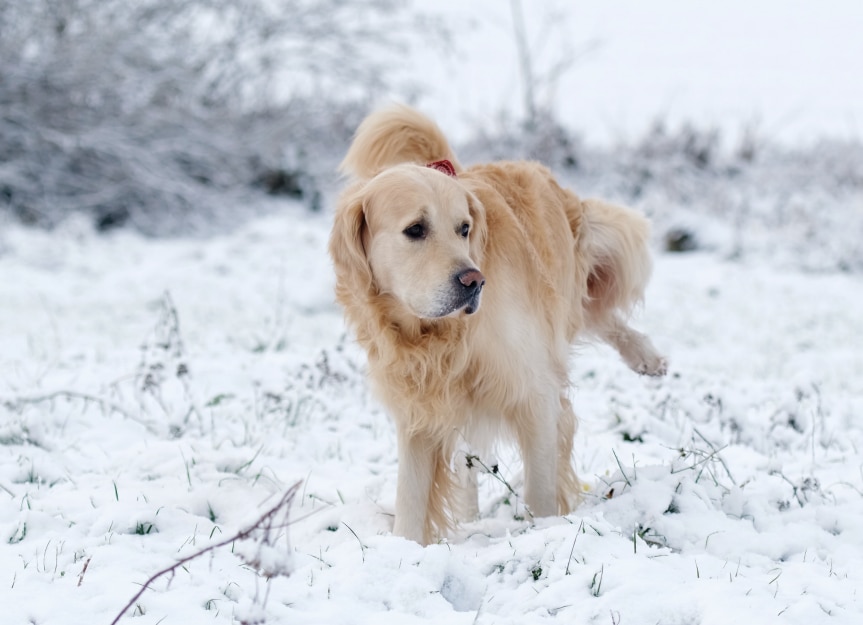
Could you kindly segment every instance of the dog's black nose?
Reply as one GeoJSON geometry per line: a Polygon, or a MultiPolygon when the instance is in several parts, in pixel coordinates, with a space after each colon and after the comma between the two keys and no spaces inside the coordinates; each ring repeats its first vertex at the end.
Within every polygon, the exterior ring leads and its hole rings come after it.
{"type": "Polygon", "coordinates": [[[456,276],[456,278],[461,285],[471,292],[481,290],[485,283],[485,279],[482,273],[476,269],[472,268],[463,271],[456,276]]]}

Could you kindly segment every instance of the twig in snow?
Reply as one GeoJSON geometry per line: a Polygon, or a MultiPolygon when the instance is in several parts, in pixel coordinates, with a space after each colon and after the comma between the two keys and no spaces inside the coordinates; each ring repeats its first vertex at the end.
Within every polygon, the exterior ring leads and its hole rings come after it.
{"type": "Polygon", "coordinates": [[[693,427],[693,431],[710,447],[713,452],[713,454],[722,465],[726,472],[733,485],[738,486],[736,481],[730,472],[727,465],[722,457],[718,455],[719,450],[700,432],[697,428],[693,427]]]}
{"type": "Polygon", "coordinates": [[[0,397],[0,403],[9,410],[18,411],[24,405],[48,402],[61,398],[76,399],[97,404],[104,410],[108,412],[114,412],[143,426],[151,433],[157,433],[154,427],[146,421],[136,416],[132,410],[106,398],[83,392],[61,389],[41,394],[26,396],[0,397]]]}
{"type": "Polygon", "coordinates": [[[89,557],[85,562],[82,569],[81,574],[80,572],[77,586],[80,587],[83,581],[83,578],[92,559],[92,557],[89,557]]]}
{"type": "MultiPolygon", "coordinates": [[[[519,495],[501,474],[497,464],[494,465],[490,468],[481,460],[479,456],[472,454],[466,454],[465,456],[468,468],[471,468],[473,462],[478,463],[487,473],[491,475],[505,486],[511,495],[518,499],[519,495]]],[[[534,515],[527,505],[525,504],[525,510],[530,518],[533,519],[534,515]]]]}
{"type": "Polygon", "coordinates": [[[469,469],[474,461],[477,463],[489,474],[502,483],[513,496],[518,497],[518,494],[506,480],[501,476],[497,464],[490,468],[476,455],[470,454],[466,454],[466,459],[469,469]]]}
{"type": "Polygon", "coordinates": [[[271,530],[276,516],[281,512],[286,512],[292,502],[301,483],[297,482],[286,491],[274,506],[267,511],[251,525],[228,538],[218,543],[211,545],[192,554],[159,571],[153,575],[142,585],[140,590],[134,595],[112,621],[110,625],[116,625],[125,613],[132,607],[155,580],[167,574],[172,574],[181,566],[205,554],[232,543],[248,538],[257,530],[262,529],[271,530]]]}

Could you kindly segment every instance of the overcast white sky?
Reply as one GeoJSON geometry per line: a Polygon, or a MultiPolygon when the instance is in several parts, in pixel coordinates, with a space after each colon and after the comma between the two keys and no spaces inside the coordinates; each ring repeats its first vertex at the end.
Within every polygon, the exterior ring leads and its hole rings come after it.
{"type": "MultiPolygon", "coordinates": [[[[745,125],[755,123],[763,134],[788,143],[823,136],[863,138],[863,0],[835,0],[812,2],[772,0],[726,0],[717,3],[676,0],[577,2],[521,0],[533,45],[534,65],[539,73],[591,41],[599,44],[561,77],[551,98],[558,116],[581,130],[590,141],[612,141],[640,133],[658,116],[674,123],[687,119],[702,125],[717,125],[733,136],[745,125]]],[[[472,123],[488,123],[502,109],[520,113],[522,106],[509,0],[437,0],[435,8],[460,22],[451,56],[421,54],[409,73],[429,87],[418,105],[434,115],[458,139],[468,134],[472,123]]]]}

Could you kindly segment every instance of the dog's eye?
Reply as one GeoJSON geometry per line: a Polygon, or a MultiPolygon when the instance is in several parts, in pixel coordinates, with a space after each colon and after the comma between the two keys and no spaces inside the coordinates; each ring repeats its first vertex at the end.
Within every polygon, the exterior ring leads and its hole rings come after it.
{"type": "Polygon", "coordinates": [[[423,223],[417,223],[405,229],[403,232],[409,239],[416,240],[422,239],[426,236],[427,232],[426,227],[423,223]]]}
{"type": "Polygon", "coordinates": [[[469,234],[470,230],[470,226],[468,223],[464,223],[461,227],[460,233],[463,238],[467,238],[469,234]]]}

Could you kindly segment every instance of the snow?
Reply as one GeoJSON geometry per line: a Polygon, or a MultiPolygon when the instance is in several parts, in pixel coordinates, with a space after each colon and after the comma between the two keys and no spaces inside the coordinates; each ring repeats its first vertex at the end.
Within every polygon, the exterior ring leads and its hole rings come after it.
{"type": "MultiPolygon", "coordinates": [[[[424,547],[391,535],[397,469],[394,427],[367,390],[363,355],[348,335],[332,294],[333,277],[326,251],[330,213],[312,215],[300,204],[273,202],[267,215],[208,239],[148,239],[124,230],[97,236],[82,217],[72,217],[51,233],[0,222],[0,599],[4,623],[110,623],[150,577],[186,558],[191,560],[153,581],[120,621],[125,623],[516,624],[547,622],[621,624],[858,623],[863,615],[863,350],[863,277],[834,269],[859,239],[860,185],[835,193],[775,191],[796,179],[762,170],[724,193],[756,208],[729,216],[715,194],[697,211],[683,198],[662,211],[650,196],[639,205],[667,225],[677,220],[706,239],[702,252],[663,254],[657,239],[654,278],[636,323],[671,359],[671,373],[662,380],[638,378],[605,346],[579,345],[572,357],[573,403],[581,421],[574,452],[586,489],[583,506],[565,517],[524,520],[521,469],[514,449],[498,451],[499,475],[481,475],[481,516],[442,543],[424,547]],[[296,484],[287,522],[281,509],[270,527],[215,548],[256,521],[296,484]],[[789,197],[812,208],[796,217],[759,220],[759,200],[785,215],[789,197]]],[[[558,18],[539,64],[555,63],[555,52],[595,39],[602,43],[547,93],[562,119],[600,143],[637,136],[656,116],[737,130],[749,123],[761,124],[770,138],[794,143],[817,137],[860,138],[860,4],[723,3],[722,9],[663,0],[651,4],[583,2],[565,19],[551,2],[547,13],[558,18]]],[[[437,2],[436,7],[463,20],[450,58],[418,59],[415,73],[432,86],[418,101],[458,138],[494,121],[500,110],[521,114],[507,2],[437,2]]],[[[805,170],[830,188],[823,166],[805,170]]],[[[542,32],[542,15],[534,14],[530,32],[542,32]]],[[[607,179],[600,162],[586,169],[607,179]]]]}
{"type": "MultiPolygon", "coordinates": [[[[13,227],[4,232],[0,319],[3,330],[0,449],[0,563],[4,619],[9,622],[108,623],[152,574],[253,524],[291,485],[300,482],[288,525],[206,554],[154,582],[132,609],[140,622],[467,623],[527,623],[557,617],[565,622],[630,623],[824,622],[856,622],[860,618],[863,550],[863,454],[860,332],[861,284],[857,275],[798,273],[762,262],[728,262],[713,254],[660,255],[639,323],[671,357],[671,375],[660,381],[638,378],[607,347],[581,346],[572,357],[573,401],[582,421],[576,444],[577,467],[589,487],[582,507],[565,517],[525,522],[520,502],[493,475],[482,476],[481,517],[445,542],[425,548],[390,534],[397,468],[393,427],[368,393],[362,374],[363,356],[349,339],[331,294],[333,278],[325,252],[329,221],[288,204],[280,213],[251,223],[231,235],[205,240],[149,240],[124,232],[98,237],[81,223],[67,222],[64,232],[50,234],[13,227]]],[[[520,467],[514,450],[503,448],[499,460],[502,478],[520,493],[520,467]]]]}

